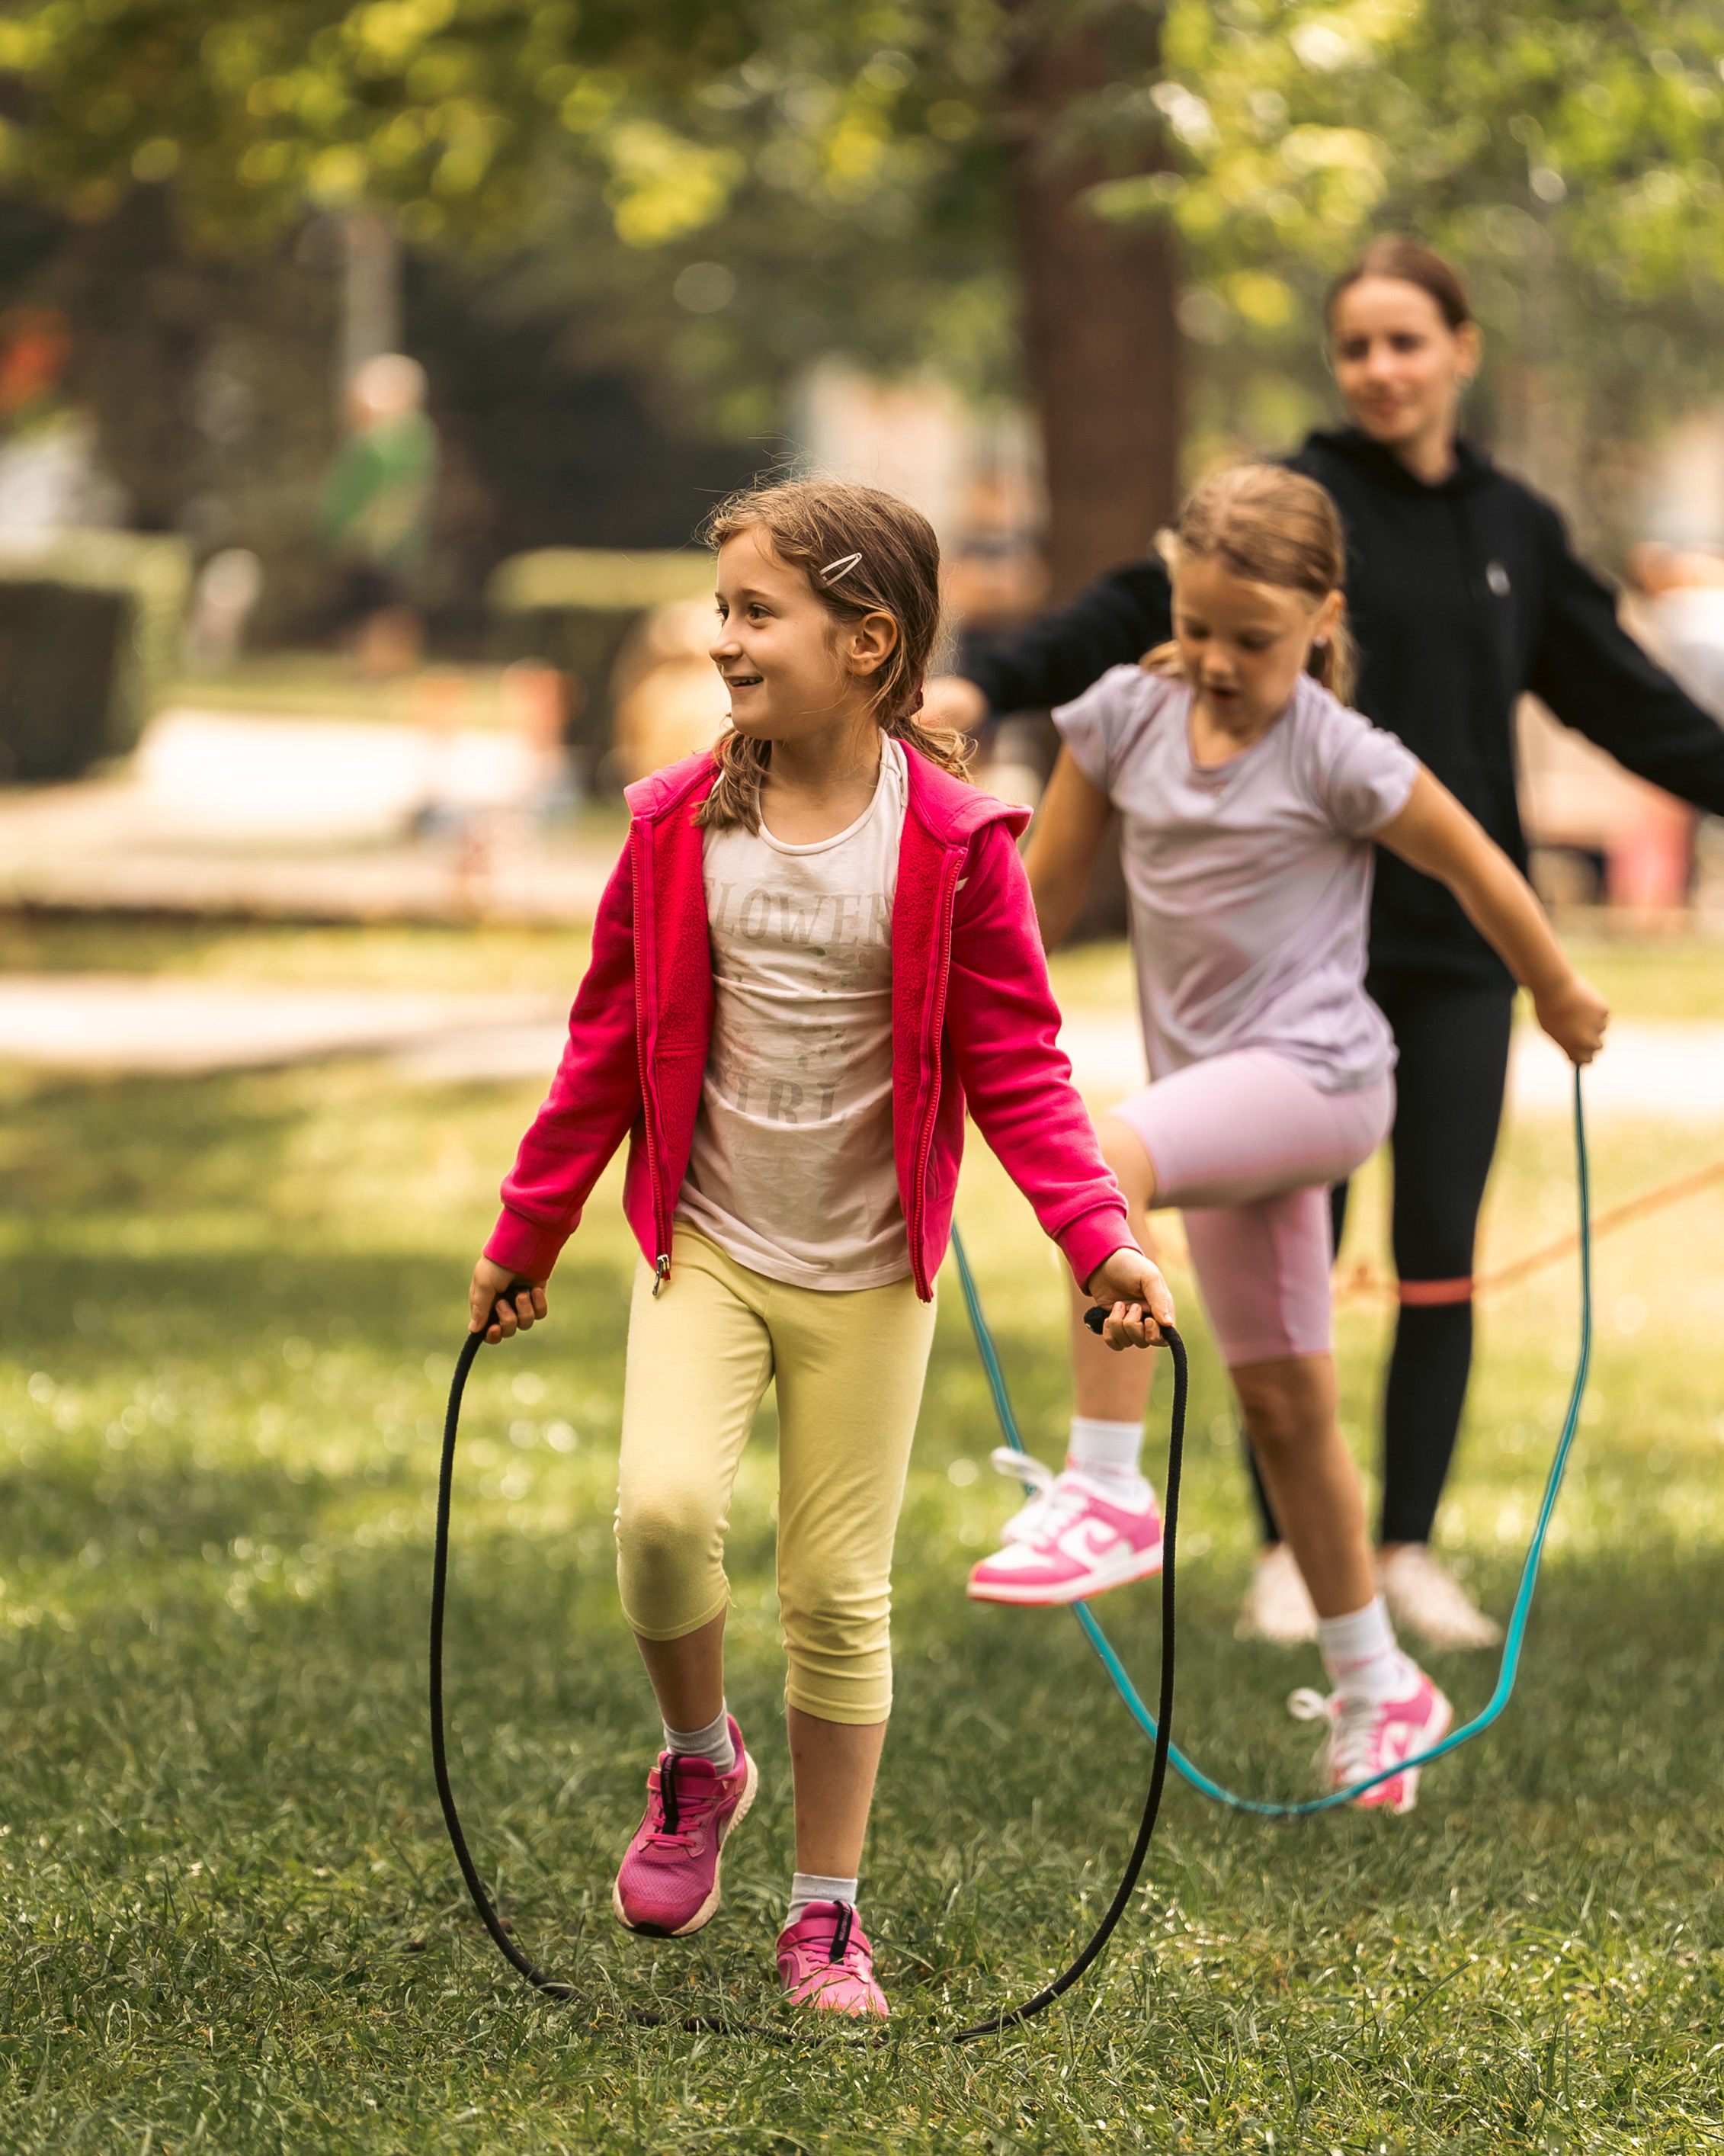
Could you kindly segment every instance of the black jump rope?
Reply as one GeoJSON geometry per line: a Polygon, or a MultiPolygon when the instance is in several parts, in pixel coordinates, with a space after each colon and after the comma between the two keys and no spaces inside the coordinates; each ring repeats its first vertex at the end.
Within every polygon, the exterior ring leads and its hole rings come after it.
{"type": "MultiPolygon", "coordinates": [[[[1351,1800],[1391,1773],[1423,1765],[1464,1743],[1498,1719],[1512,1695],[1547,1530],[1578,1428],[1591,1357],[1592,1305],[1589,1172],[1579,1069],[1575,1070],[1573,1101],[1579,1224],[1581,1340],[1568,1404],[1511,1614],[1497,1682],[1484,1709],[1429,1749],[1347,1788],[1300,1803],[1272,1804],[1239,1796],[1203,1774],[1170,1742],[1175,1661],[1175,1555],[1187,1404],[1187,1358],[1183,1342],[1171,1326],[1161,1329],[1173,1360],[1174,1383],[1169,1433],[1162,1594],[1162,1625],[1159,1704],[1153,1719],[1086,1604],[1074,1611],[1134,1718],[1154,1740],[1151,1779],[1136,1843],[1113,1901],[1084,1950],[1055,1980],[1023,2004],[948,2035],[957,2044],[992,2035],[1034,2017],[1078,1982],[1099,1958],[1124,1912],[1147,1855],[1169,1762],[1200,1792],[1237,1810],[1284,1819],[1306,1816],[1351,1800]]],[[[446,1415],[436,1532],[430,1640],[431,1731],[436,1779],[448,1830],[466,1885],[488,1933],[507,1962],[546,1997],[566,2001],[577,1996],[572,1986],[550,1980],[521,1953],[507,1935],[472,1862],[450,1789],[444,1744],[442,1671],[449,1516],[459,1410],[466,1378],[485,1335],[469,1332],[458,1360],[446,1415]]],[[[973,1329],[1004,1434],[1016,1451],[1023,1449],[997,1355],[956,1226],[952,1246],[973,1329]]],[[[785,2029],[696,2015],[680,2017],[631,2009],[636,2024],[797,2041],[785,2029]]],[[[1098,1306],[1085,1313],[1090,1328],[1100,1333],[1106,1314],[1098,1306]]],[[[505,1293],[511,1298],[530,1285],[516,1281],[505,1293]]]]}
{"type": "MultiPolygon", "coordinates": [[[[1174,1378],[1165,1486],[1160,1684],[1152,1774],[1136,1841],[1111,1903],[1082,1951],[1057,1978],[1028,1999],[979,2023],[946,2035],[959,2045],[995,2034],[1039,2015],[1080,1980],[1102,1953],[1129,1904],[1145,1861],[1158,1815],[1168,1763],[1175,1675],[1175,1558],[1188,1391],[1188,1363],[1184,1343],[1173,1327],[1163,1326],[1160,1336],[1172,1354],[1174,1378]]],[[[464,1337],[452,1381],[444,1424],[434,1545],[429,1643],[430,1729],[434,1774],[447,1830],[469,1894],[490,1937],[505,1961],[545,1997],[561,2003],[577,1998],[574,1986],[548,1977],[515,1944],[497,1912],[470,1855],[451,1788],[446,1749],[444,1686],[444,1638],[452,1494],[460,1411],[466,1381],[486,1333],[471,1331],[464,1337]]],[[[678,2015],[631,2008],[627,2017],[639,2025],[675,2028],[695,2034],[743,2035],[792,2042],[803,2040],[787,2029],[700,2015],[678,2015]]],[[[1085,1322],[1100,1334],[1108,1313],[1099,1306],[1086,1312],[1085,1322]]],[[[499,1300],[499,1306],[529,1288],[531,1284],[516,1281],[499,1300]]]]}

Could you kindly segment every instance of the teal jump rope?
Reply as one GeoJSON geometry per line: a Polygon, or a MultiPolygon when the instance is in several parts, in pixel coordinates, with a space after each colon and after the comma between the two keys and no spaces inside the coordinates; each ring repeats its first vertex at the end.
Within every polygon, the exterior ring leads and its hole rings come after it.
{"type": "MultiPolygon", "coordinates": [[[[1191,1785],[1213,1801],[1244,1813],[1277,1819],[1302,1818],[1344,1804],[1380,1782],[1441,1758],[1490,1727],[1501,1715],[1513,1694],[1547,1534],[1578,1427],[1591,1354],[1592,1307],[1589,1179],[1580,1074],[1577,1066],[1573,1085],[1573,1122],[1579,1219],[1580,1288],[1580,1344],[1572,1391],[1508,1622],[1496,1686],[1482,1711],[1429,1748],[1375,1775],[1323,1796],[1297,1802],[1271,1802],[1242,1795],[1219,1784],[1175,1745],[1167,1746],[1168,1762],[1191,1785]]],[[[997,1351],[960,1236],[954,1227],[952,1243],[975,1341],[988,1380],[1000,1428],[1013,1450],[1025,1452],[997,1351]]],[[[1072,1604],[1072,1611],[1134,1720],[1152,1742],[1158,1742],[1158,1722],[1145,1704],[1119,1656],[1087,1603],[1072,1604]]]]}

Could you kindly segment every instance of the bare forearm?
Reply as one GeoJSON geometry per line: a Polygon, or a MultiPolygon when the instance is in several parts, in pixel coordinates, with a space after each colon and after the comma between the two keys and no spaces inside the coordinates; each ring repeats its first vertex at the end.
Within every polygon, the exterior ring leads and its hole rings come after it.
{"type": "Polygon", "coordinates": [[[1024,862],[1044,950],[1054,950],[1075,924],[1087,890],[1090,870],[1110,814],[1109,798],[1080,773],[1068,750],[1061,748],[1034,826],[1024,862]]]}
{"type": "Polygon", "coordinates": [[[1054,951],[1070,932],[1081,909],[1088,875],[1085,865],[1049,858],[1033,842],[1025,862],[1038,924],[1044,951],[1054,951]]]}
{"type": "Polygon", "coordinates": [[[1449,878],[1450,886],[1468,916],[1501,956],[1517,981],[1537,994],[1568,978],[1570,965],[1534,893],[1506,855],[1495,849],[1449,878]]]}
{"type": "Polygon", "coordinates": [[[1511,861],[1438,781],[1421,769],[1403,810],[1376,834],[1378,840],[1417,869],[1445,884],[1520,982],[1531,991],[1540,1024],[1578,1065],[1589,1061],[1602,1045],[1609,1014],[1603,998],[1573,971],[1532,891],[1511,861]]]}

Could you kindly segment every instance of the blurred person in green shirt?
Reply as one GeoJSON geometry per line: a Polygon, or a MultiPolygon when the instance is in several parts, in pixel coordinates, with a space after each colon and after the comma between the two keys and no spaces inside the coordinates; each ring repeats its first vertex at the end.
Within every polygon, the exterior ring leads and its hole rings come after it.
{"type": "Polygon", "coordinates": [[[341,622],[354,629],[358,663],[367,675],[385,676],[410,670],[420,658],[424,626],[414,597],[428,548],[439,457],[437,432],[424,411],[427,381],[419,363],[400,354],[382,354],[366,362],[352,376],[348,392],[349,434],[325,480],[317,534],[341,582],[341,622]]]}

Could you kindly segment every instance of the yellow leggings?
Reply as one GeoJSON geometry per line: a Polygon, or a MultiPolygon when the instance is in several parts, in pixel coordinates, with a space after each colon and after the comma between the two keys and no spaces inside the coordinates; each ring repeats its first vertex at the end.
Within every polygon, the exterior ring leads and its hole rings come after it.
{"type": "Polygon", "coordinates": [[[671,1274],[656,1300],[644,1260],[635,1275],[629,1337],[616,1530],[622,1606],[631,1627],[646,1640],[670,1640],[696,1631],[726,1607],[729,1592],[721,1558],[730,1501],[744,1444],[767,1383],[776,1378],[779,1423],[778,1594],[789,1669],[785,1697],[791,1705],[825,1721],[863,1726],[885,1719],[891,1706],[890,1560],[935,1317],[908,1279],[877,1288],[827,1292],[776,1282],[740,1265],[705,1237],[677,1223],[671,1274]]]}

